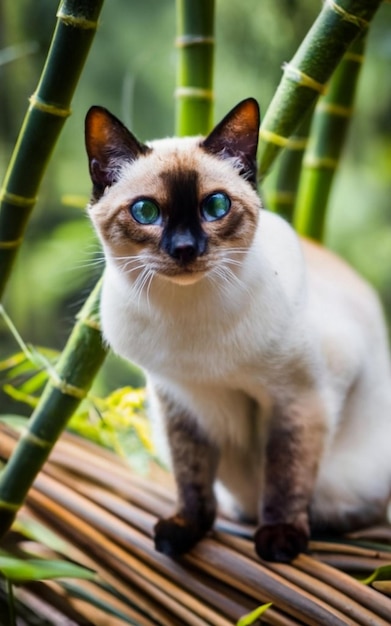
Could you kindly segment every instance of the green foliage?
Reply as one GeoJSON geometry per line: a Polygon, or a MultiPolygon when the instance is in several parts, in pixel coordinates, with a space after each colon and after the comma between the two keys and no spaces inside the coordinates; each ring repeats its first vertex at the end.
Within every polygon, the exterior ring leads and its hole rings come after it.
{"type": "Polygon", "coordinates": [[[238,620],[236,626],[250,626],[256,623],[259,618],[272,606],[272,603],[266,603],[253,611],[245,615],[238,620]]]}
{"type": "MultiPolygon", "coordinates": [[[[154,454],[149,422],[145,410],[145,388],[135,389],[129,386],[117,389],[104,398],[91,392],[69,422],[69,429],[103,446],[116,451],[120,456],[127,458],[132,465],[140,471],[146,471],[150,459],[154,454]]],[[[15,354],[0,362],[0,373],[3,377],[2,390],[15,401],[27,404],[31,408],[37,407],[43,389],[58,357],[58,352],[48,349],[23,346],[25,350],[15,354]]],[[[26,419],[17,415],[0,415],[0,420],[16,426],[25,425],[26,419]]]]}
{"type": "Polygon", "coordinates": [[[0,553],[0,573],[10,581],[14,583],[61,578],[65,577],[91,579],[94,577],[94,573],[90,570],[65,561],[57,560],[35,559],[23,559],[14,557],[5,553],[0,553]]]}
{"type": "Polygon", "coordinates": [[[372,585],[372,583],[379,581],[391,581],[391,565],[386,565],[377,568],[371,575],[360,581],[366,585],[372,585]]]}

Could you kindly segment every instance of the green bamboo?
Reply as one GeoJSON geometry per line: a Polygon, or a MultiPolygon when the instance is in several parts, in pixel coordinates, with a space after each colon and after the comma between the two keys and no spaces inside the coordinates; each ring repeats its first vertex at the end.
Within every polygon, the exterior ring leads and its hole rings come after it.
{"type": "Polygon", "coordinates": [[[277,213],[289,222],[293,222],[293,216],[303,159],[308,140],[308,137],[312,115],[312,108],[297,129],[297,132],[292,135],[289,142],[280,157],[277,176],[274,189],[267,194],[267,204],[269,209],[277,213]]]}
{"type": "Polygon", "coordinates": [[[324,90],[326,84],[350,45],[361,32],[366,29],[382,0],[326,0],[318,17],[291,61],[285,65],[283,76],[261,125],[259,154],[259,173],[261,178],[265,176],[279,153],[287,144],[289,138],[304,115],[316,101],[318,97],[324,90]]]}
{"type": "Polygon", "coordinates": [[[0,194],[0,299],[6,285],[30,215],[36,202],[38,190],[51,153],[66,119],[71,114],[70,103],[97,27],[97,21],[104,0],[63,0],[57,14],[57,23],[48,55],[37,89],[30,99],[30,105],[27,112],[11,159],[0,194]]]}
{"type": "Polygon", "coordinates": [[[345,141],[351,117],[354,98],[364,55],[366,32],[363,32],[348,51],[330,81],[327,92],[318,102],[315,112],[308,146],[304,159],[294,216],[294,225],[299,233],[321,241],[324,235],[327,204],[336,170],[345,141]]]}
{"type": "Polygon", "coordinates": [[[29,489],[71,416],[87,393],[106,355],[106,349],[102,342],[99,324],[100,281],[96,286],[81,311],[70,337],[55,369],[50,373],[50,377],[38,405],[30,418],[27,430],[20,440],[7,464],[0,474],[0,536],[8,530],[29,489]]]}
{"type": "Polygon", "coordinates": [[[213,119],[213,69],[214,47],[214,22],[215,4],[214,0],[177,0],[177,34],[176,43],[178,51],[176,99],[176,134],[180,136],[195,135],[199,134],[206,135],[211,129],[213,119]]]}

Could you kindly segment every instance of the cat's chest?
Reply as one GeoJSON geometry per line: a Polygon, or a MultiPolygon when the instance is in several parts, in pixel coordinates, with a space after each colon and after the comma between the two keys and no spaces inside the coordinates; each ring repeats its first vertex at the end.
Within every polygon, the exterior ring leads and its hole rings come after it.
{"type": "Polygon", "coordinates": [[[166,313],[137,308],[137,303],[121,303],[110,294],[107,288],[103,294],[101,311],[104,336],[116,353],[137,364],[151,374],[186,380],[218,380],[231,375],[236,375],[239,370],[252,367],[252,363],[260,363],[264,345],[264,335],[250,319],[256,315],[251,310],[230,319],[222,310],[208,310],[206,305],[200,314],[166,313]]]}
{"type": "Polygon", "coordinates": [[[136,308],[131,306],[126,308],[114,307],[107,303],[102,308],[103,327],[106,338],[115,351],[124,357],[136,363],[150,373],[180,378],[207,378],[224,376],[229,370],[237,368],[240,356],[247,352],[247,340],[245,334],[241,334],[239,324],[228,325],[212,319],[208,320],[184,319],[178,316],[170,317],[156,313],[152,315],[140,313],[136,308]]]}

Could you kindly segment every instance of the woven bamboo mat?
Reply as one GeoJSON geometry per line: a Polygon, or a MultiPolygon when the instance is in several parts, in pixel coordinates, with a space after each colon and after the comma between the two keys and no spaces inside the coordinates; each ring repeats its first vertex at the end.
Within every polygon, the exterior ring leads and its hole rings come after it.
{"type": "MultiPolygon", "coordinates": [[[[301,555],[290,565],[261,562],[255,555],[251,539],[254,528],[219,518],[212,533],[185,557],[173,560],[155,551],[153,546],[152,531],[157,518],[172,513],[174,498],[170,477],[161,469],[153,468],[149,477],[138,476],[122,460],[106,450],[65,432],[35,483],[19,516],[21,522],[36,518],[65,540],[67,548],[55,557],[68,558],[96,571],[98,575],[95,581],[47,582],[32,583],[19,588],[16,595],[20,605],[29,605],[42,620],[36,624],[119,626],[125,624],[175,626],[228,626],[267,601],[273,604],[256,623],[289,626],[304,624],[312,626],[340,626],[345,625],[391,626],[391,582],[386,580],[364,585],[358,579],[369,575],[377,568],[391,563],[391,527],[374,528],[337,541],[311,541],[308,554],[301,555]],[[111,616],[102,608],[92,607],[86,599],[89,594],[114,608],[111,616]]],[[[0,458],[7,459],[14,445],[16,434],[6,426],[0,426],[0,458]]],[[[21,537],[14,530],[2,542],[16,546],[21,537]]],[[[45,555],[51,551],[41,546],[45,555]]],[[[22,620],[18,624],[31,624],[22,620]]]]}

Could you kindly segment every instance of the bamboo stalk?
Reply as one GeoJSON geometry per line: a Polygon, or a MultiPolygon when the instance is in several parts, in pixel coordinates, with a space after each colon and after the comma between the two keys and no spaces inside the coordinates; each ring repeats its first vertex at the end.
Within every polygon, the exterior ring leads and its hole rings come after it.
{"type": "Polygon", "coordinates": [[[364,56],[366,33],[366,29],[358,38],[347,52],[331,79],[326,94],[319,99],[314,114],[309,143],[305,154],[294,215],[294,225],[299,233],[320,241],[324,239],[324,234],[327,205],[335,174],[343,148],[353,110],[353,103],[359,76],[364,56]]]}
{"type": "Polygon", "coordinates": [[[37,89],[30,99],[30,105],[26,114],[5,178],[0,194],[0,299],[6,285],[31,212],[36,203],[38,190],[51,153],[66,119],[71,113],[70,104],[97,27],[97,22],[104,0],[63,0],[57,14],[57,23],[48,55],[37,89]]]}
{"type": "Polygon", "coordinates": [[[289,142],[289,138],[304,115],[316,101],[339,63],[345,52],[361,31],[365,30],[382,1],[380,0],[326,0],[319,15],[291,61],[285,65],[283,76],[264,118],[260,129],[259,172],[261,178],[265,176],[279,153],[289,142]]]}
{"type": "Polygon", "coordinates": [[[99,297],[101,284],[98,283],[79,314],[77,322],[56,367],[52,372],[41,398],[29,421],[27,430],[19,441],[10,459],[0,475],[0,536],[8,530],[30,487],[71,416],[87,393],[100,366],[106,355],[106,349],[102,343],[98,320],[99,297]]]}
{"type": "Polygon", "coordinates": [[[271,192],[267,193],[267,204],[269,209],[278,214],[290,223],[293,223],[293,216],[303,159],[308,140],[312,111],[310,111],[305,117],[295,133],[291,136],[290,141],[280,156],[278,167],[278,172],[274,188],[271,192]]]}
{"type": "Polygon", "coordinates": [[[207,134],[211,128],[213,109],[213,69],[214,47],[214,0],[176,0],[177,30],[176,44],[178,49],[176,101],[176,135],[181,136],[207,134]]]}

